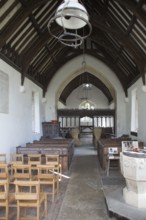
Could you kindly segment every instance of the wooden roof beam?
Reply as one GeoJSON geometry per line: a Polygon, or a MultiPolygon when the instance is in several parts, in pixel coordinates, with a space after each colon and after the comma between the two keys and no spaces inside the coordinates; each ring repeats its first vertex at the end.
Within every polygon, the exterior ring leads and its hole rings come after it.
{"type": "Polygon", "coordinates": [[[136,63],[138,64],[140,72],[142,72],[143,69],[145,64],[145,58],[143,53],[137,48],[135,44],[131,42],[119,28],[114,26],[110,27],[105,24],[106,23],[102,21],[104,20],[99,17],[96,21],[92,20],[92,24],[94,28],[97,28],[103,31],[108,34],[108,33],[112,35],[114,39],[115,37],[118,42],[119,42],[131,53],[133,58],[135,62],[136,63]]]}
{"type": "Polygon", "coordinates": [[[0,3],[0,8],[5,4],[8,0],[1,0],[0,3]]]}
{"type": "Polygon", "coordinates": [[[112,0],[116,2],[117,2],[127,8],[131,10],[140,21],[146,26],[146,17],[145,13],[141,10],[142,4],[146,1],[144,0],[140,0],[137,4],[138,4],[138,8],[136,4],[137,3],[133,3],[135,2],[131,0],[112,0]]]}
{"type": "Polygon", "coordinates": [[[46,3],[49,0],[32,0],[30,3],[28,9],[27,7],[27,11],[25,8],[21,7],[17,12],[9,21],[5,27],[1,30],[0,43],[0,48],[3,47],[3,46],[8,39],[11,35],[18,27],[27,17],[28,16],[30,15],[35,8],[41,5],[46,3]]]}
{"type": "Polygon", "coordinates": [[[52,53],[47,43],[46,47],[47,51],[48,51],[51,58],[54,64],[58,62],[57,61],[55,57],[52,53]]]}

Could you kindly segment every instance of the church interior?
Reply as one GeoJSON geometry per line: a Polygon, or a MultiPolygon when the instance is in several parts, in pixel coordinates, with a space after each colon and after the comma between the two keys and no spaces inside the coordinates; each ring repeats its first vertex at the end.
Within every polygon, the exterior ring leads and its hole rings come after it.
{"type": "Polygon", "coordinates": [[[1,145],[0,152],[0,219],[25,220],[29,219],[44,220],[133,220],[145,220],[146,212],[146,86],[146,0],[141,0],[1,0],[0,62],[0,141],[1,145]]]}

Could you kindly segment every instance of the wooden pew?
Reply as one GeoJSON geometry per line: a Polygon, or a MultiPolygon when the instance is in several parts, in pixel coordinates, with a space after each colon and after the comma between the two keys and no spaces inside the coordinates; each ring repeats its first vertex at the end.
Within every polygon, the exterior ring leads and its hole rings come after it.
{"type": "Polygon", "coordinates": [[[122,151],[121,142],[124,139],[118,138],[113,138],[115,139],[109,138],[105,139],[101,139],[98,141],[97,152],[98,157],[100,164],[101,168],[106,169],[107,164],[107,160],[108,148],[116,147],[118,148],[118,152],[121,152],[122,151]]]}
{"type": "MultiPolygon", "coordinates": [[[[129,137],[126,137],[122,136],[118,138],[104,138],[99,140],[98,142],[97,149],[97,153],[98,157],[101,167],[101,168],[106,169],[107,161],[108,148],[116,147],[118,148],[118,152],[121,152],[122,150],[122,141],[131,141],[133,140],[129,137]]],[[[143,144],[145,143],[142,142],[140,140],[138,144],[140,148],[143,148],[143,144]]]]}
{"type": "Polygon", "coordinates": [[[30,154],[41,154],[42,156],[42,164],[45,160],[44,159],[45,155],[50,154],[55,154],[59,155],[60,159],[60,162],[62,166],[62,170],[65,171],[67,171],[68,170],[71,163],[72,158],[74,153],[74,143],[72,139],[63,141],[60,142],[60,139],[55,139],[55,142],[54,139],[50,139],[47,141],[48,140],[38,141],[37,142],[30,144],[28,144],[24,147],[17,147],[16,150],[18,154],[24,154],[25,156],[25,163],[27,163],[27,155],[30,154]]]}

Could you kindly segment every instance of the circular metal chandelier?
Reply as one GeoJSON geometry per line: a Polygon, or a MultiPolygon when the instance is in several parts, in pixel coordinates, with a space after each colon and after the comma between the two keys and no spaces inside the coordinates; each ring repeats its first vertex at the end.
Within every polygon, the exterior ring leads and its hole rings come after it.
{"type": "Polygon", "coordinates": [[[77,1],[79,0],[64,0],[64,2],[58,7],[54,17],[49,21],[48,26],[49,33],[55,38],[60,41],[60,42],[66,46],[75,47],[75,48],[81,45],[84,39],[91,35],[92,27],[89,21],[89,16],[84,6],[77,1]],[[55,33],[53,31],[52,24],[55,22],[60,26],[62,30],[60,34],[58,35],[55,33]],[[85,34],[83,30],[83,29],[86,25],[87,27],[87,33],[85,34]]]}

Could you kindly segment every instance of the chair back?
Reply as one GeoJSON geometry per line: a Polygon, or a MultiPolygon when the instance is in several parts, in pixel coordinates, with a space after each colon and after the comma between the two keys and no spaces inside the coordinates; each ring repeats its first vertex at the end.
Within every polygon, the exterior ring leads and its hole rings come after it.
{"type": "Polygon", "coordinates": [[[37,202],[39,200],[40,190],[40,186],[39,181],[16,181],[14,182],[16,187],[15,195],[15,199],[17,200],[24,201],[24,202],[32,200],[37,202]]]}
{"type": "Polygon", "coordinates": [[[45,156],[46,160],[46,164],[51,166],[52,165],[59,165],[59,155],[47,155],[45,156]]]}
{"type": "Polygon", "coordinates": [[[39,165],[37,166],[38,170],[38,175],[37,176],[39,180],[52,178],[56,175],[55,170],[55,166],[51,165],[39,165]]]}
{"type": "Polygon", "coordinates": [[[36,166],[41,164],[41,154],[29,154],[28,157],[28,164],[32,166],[36,166]]]}
{"type": "Polygon", "coordinates": [[[0,203],[1,205],[1,200],[7,200],[8,198],[8,181],[6,180],[1,180],[0,183],[0,203]]]}
{"type": "Polygon", "coordinates": [[[9,172],[8,165],[6,164],[0,164],[0,179],[7,179],[9,176],[9,172]]]}
{"type": "Polygon", "coordinates": [[[0,154],[0,164],[6,164],[6,154],[0,154]]]}
{"type": "Polygon", "coordinates": [[[26,179],[24,180],[29,179],[31,178],[31,174],[30,165],[25,165],[21,164],[23,165],[20,164],[16,165],[17,164],[13,165],[13,168],[14,172],[13,176],[15,180],[18,179],[16,180],[21,180],[24,179],[22,180],[26,179]]]}
{"type": "Polygon", "coordinates": [[[17,164],[15,165],[20,164],[24,164],[24,158],[23,154],[11,154],[10,157],[10,163],[13,165],[17,164]]]}

